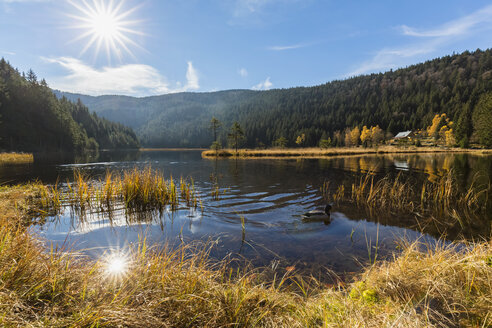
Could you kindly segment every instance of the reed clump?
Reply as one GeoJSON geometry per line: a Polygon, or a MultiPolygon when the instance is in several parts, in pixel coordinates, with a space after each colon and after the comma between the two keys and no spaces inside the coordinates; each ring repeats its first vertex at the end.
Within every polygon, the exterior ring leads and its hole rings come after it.
{"type": "Polygon", "coordinates": [[[0,166],[10,165],[21,164],[29,164],[34,162],[34,159],[33,154],[25,153],[0,153],[0,166]]]}
{"type": "MultiPolygon", "coordinates": [[[[489,194],[492,189],[490,184],[477,184],[477,176],[465,192],[461,192],[452,171],[449,172],[435,181],[424,181],[420,186],[403,179],[401,172],[393,179],[388,175],[379,179],[371,172],[361,177],[351,185],[351,194],[347,197],[344,192],[338,191],[331,197],[335,200],[349,200],[359,205],[377,209],[389,210],[412,213],[417,212],[422,215],[427,214],[439,216],[458,216],[462,218],[469,218],[485,214],[490,209],[489,194]]],[[[325,197],[329,198],[329,194],[325,192],[325,197]]]]}
{"type": "MultiPolygon", "coordinates": [[[[11,218],[13,222],[21,222],[25,220],[30,224],[31,219],[37,216],[48,214],[48,211],[51,206],[45,206],[44,201],[43,193],[46,187],[40,183],[35,182],[30,184],[7,186],[8,185],[0,186],[0,218],[11,218]]],[[[50,200],[51,203],[56,200],[50,200]]]]}
{"type": "Polygon", "coordinates": [[[41,200],[43,205],[59,211],[66,204],[79,215],[83,215],[87,212],[111,213],[121,204],[127,212],[132,213],[157,210],[162,212],[167,206],[172,210],[176,210],[181,202],[194,209],[198,206],[199,198],[192,179],[190,183],[182,177],[178,182],[172,178],[166,179],[163,174],[148,167],[142,170],[136,168],[118,174],[108,171],[103,179],[96,180],[92,179],[79,171],[75,171],[73,181],[67,181],[64,189],[58,187],[58,184],[42,187],[41,200]]]}
{"type": "Polygon", "coordinates": [[[407,181],[402,181],[401,173],[393,180],[388,176],[385,177],[375,182],[373,174],[369,173],[364,176],[360,177],[358,181],[352,184],[351,189],[351,199],[359,205],[366,205],[373,208],[394,209],[411,211],[415,210],[414,195],[413,186],[407,181]]]}

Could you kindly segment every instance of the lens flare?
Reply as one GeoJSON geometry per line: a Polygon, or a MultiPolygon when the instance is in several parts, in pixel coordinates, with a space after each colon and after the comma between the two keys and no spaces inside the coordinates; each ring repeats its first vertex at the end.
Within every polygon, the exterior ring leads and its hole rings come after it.
{"type": "Polygon", "coordinates": [[[120,257],[113,257],[109,262],[107,267],[107,271],[109,274],[113,274],[115,275],[123,273],[126,271],[126,260],[120,257]]]}
{"type": "Polygon", "coordinates": [[[83,30],[82,34],[71,42],[86,40],[86,43],[79,56],[83,56],[90,48],[95,48],[95,57],[98,57],[104,47],[109,64],[114,56],[121,61],[124,53],[136,58],[130,48],[131,47],[143,48],[130,38],[137,35],[141,36],[146,35],[135,28],[141,21],[128,19],[138,8],[137,6],[125,11],[122,9],[125,1],[105,0],[93,0],[91,4],[85,0],[79,1],[67,0],[78,11],[77,15],[67,15],[77,22],[70,27],[83,30]]]}
{"type": "Polygon", "coordinates": [[[112,279],[119,279],[124,277],[127,275],[129,268],[129,258],[125,254],[118,252],[113,252],[103,257],[104,269],[106,276],[112,279]]]}

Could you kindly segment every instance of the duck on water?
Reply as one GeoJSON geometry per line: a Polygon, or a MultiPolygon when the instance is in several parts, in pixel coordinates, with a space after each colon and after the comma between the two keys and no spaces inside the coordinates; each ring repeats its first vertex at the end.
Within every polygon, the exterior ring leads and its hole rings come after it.
{"type": "Polygon", "coordinates": [[[326,224],[330,223],[331,220],[330,215],[330,211],[332,207],[330,204],[327,204],[324,209],[324,211],[322,210],[313,210],[303,214],[301,218],[305,221],[322,221],[326,224]]]}

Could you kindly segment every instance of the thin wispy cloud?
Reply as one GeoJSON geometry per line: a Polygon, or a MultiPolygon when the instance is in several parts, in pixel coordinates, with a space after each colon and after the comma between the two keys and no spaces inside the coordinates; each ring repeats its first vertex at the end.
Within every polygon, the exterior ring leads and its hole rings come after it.
{"type": "MultiPolygon", "coordinates": [[[[186,74],[187,82],[182,91],[185,91],[196,90],[200,88],[198,74],[191,61],[187,61],[187,70],[186,74]]],[[[178,91],[173,91],[176,92],[178,91]]]]}
{"type": "Polygon", "coordinates": [[[346,75],[348,77],[356,76],[370,72],[383,71],[402,66],[407,61],[420,55],[423,55],[431,53],[437,50],[437,43],[435,46],[432,42],[428,42],[424,47],[421,43],[417,46],[411,46],[403,48],[396,48],[394,49],[386,48],[379,51],[368,61],[360,65],[358,68],[346,75]]]}
{"type": "Polygon", "coordinates": [[[242,77],[247,77],[248,75],[248,71],[244,68],[242,68],[238,70],[238,74],[242,77]]]}
{"type": "Polygon", "coordinates": [[[464,37],[479,36],[486,40],[492,41],[492,4],[470,14],[435,27],[426,29],[413,28],[405,25],[400,26],[400,30],[403,35],[411,37],[410,41],[405,45],[394,47],[386,47],[376,52],[371,59],[365,62],[344,77],[350,77],[372,72],[379,72],[387,70],[391,68],[398,68],[411,64],[420,59],[424,59],[424,55],[429,55],[434,54],[445,47],[455,43],[464,37]]]}
{"type": "Polygon", "coordinates": [[[313,45],[310,43],[302,43],[298,44],[289,45],[277,46],[271,46],[267,48],[268,50],[277,51],[282,51],[296,49],[307,47],[313,45]]]}
{"type": "Polygon", "coordinates": [[[174,87],[170,86],[165,77],[160,74],[156,69],[148,65],[138,64],[132,64],[115,67],[104,67],[101,69],[97,69],[90,66],[78,59],[70,57],[59,57],[57,58],[42,58],[47,62],[59,65],[67,71],[68,75],[50,79],[52,87],[65,91],[93,95],[114,94],[136,96],[156,95],[196,90],[200,88],[198,74],[191,61],[187,63],[186,82],[183,86],[181,83],[176,83],[174,87]]]}
{"type": "Polygon", "coordinates": [[[13,56],[17,54],[15,52],[7,51],[0,50],[0,54],[8,55],[13,56]]]}
{"type": "Polygon", "coordinates": [[[270,80],[270,77],[267,77],[265,81],[261,82],[256,85],[255,85],[250,89],[255,90],[268,90],[272,88],[273,84],[270,80]]]}
{"type": "Polygon", "coordinates": [[[404,25],[400,26],[404,35],[419,37],[448,37],[464,35],[470,33],[476,28],[484,24],[489,27],[492,22],[492,4],[471,14],[444,24],[436,28],[430,29],[417,29],[404,25]]]}

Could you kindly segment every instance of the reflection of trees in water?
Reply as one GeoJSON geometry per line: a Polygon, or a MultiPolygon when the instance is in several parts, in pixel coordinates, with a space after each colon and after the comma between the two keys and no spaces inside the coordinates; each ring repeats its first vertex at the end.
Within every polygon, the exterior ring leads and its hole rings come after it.
{"type": "Polygon", "coordinates": [[[305,161],[303,158],[297,158],[296,161],[296,170],[302,170],[304,169],[304,165],[305,161]]]}
{"type": "Polygon", "coordinates": [[[378,158],[360,157],[359,162],[359,171],[363,172],[367,172],[378,171],[380,167],[380,161],[382,161],[378,158]]]}
{"type": "Polygon", "coordinates": [[[387,158],[399,161],[407,161],[410,170],[417,172],[424,172],[430,182],[438,182],[440,178],[452,171],[453,178],[459,183],[460,187],[467,188],[472,182],[475,176],[480,175],[479,182],[484,183],[490,180],[490,175],[492,171],[492,156],[473,155],[465,153],[460,153],[456,154],[418,154],[405,156],[401,155],[392,156],[388,154],[387,158]]]}

